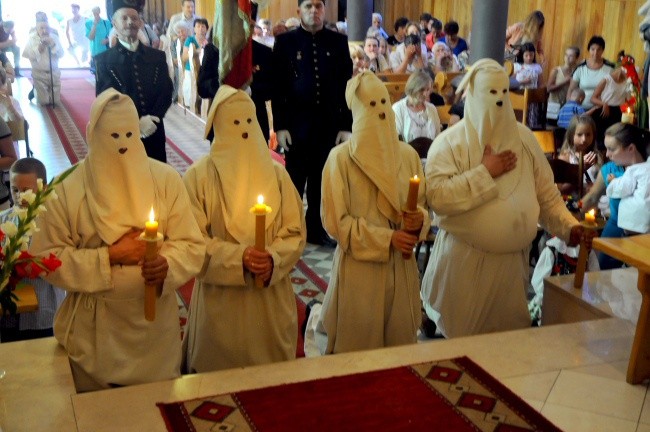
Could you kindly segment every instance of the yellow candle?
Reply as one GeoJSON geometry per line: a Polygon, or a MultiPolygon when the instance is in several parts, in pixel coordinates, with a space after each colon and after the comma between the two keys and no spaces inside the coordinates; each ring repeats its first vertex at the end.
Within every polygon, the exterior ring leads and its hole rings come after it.
{"type": "Polygon", "coordinates": [[[158,227],[158,222],[155,220],[154,215],[153,207],[152,205],[149,216],[149,220],[145,222],[145,237],[149,238],[153,238],[152,239],[157,237],[158,227]]]}
{"type": "MultiPolygon", "coordinates": [[[[263,195],[258,195],[257,202],[249,211],[255,215],[255,249],[261,251],[265,251],[265,239],[266,231],[265,226],[266,214],[272,211],[270,207],[264,204],[264,199],[263,195]]],[[[264,287],[264,282],[258,275],[255,278],[255,283],[257,287],[264,287]]]]}
{"type": "Polygon", "coordinates": [[[585,215],[584,222],[590,224],[595,225],[595,209],[593,209],[588,212],[585,215]]]}
{"type": "MultiPolygon", "coordinates": [[[[150,261],[155,259],[157,255],[157,243],[151,240],[157,239],[158,233],[158,223],[155,219],[154,211],[152,206],[149,216],[149,220],[145,222],[145,231],[144,235],[146,239],[149,239],[146,244],[145,257],[144,256],[145,261],[150,261]]],[[[157,292],[156,286],[147,284],[145,284],[144,307],[144,314],[147,321],[154,321],[156,312],[156,295],[160,296],[162,294],[157,292]]]]}
{"type": "Polygon", "coordinates": [[[253,213],[257,215],[266,215],[267,211],[267,207],[264,203],[264,199],[263,195],[259,195],[257,199],[257,203],[253,206],[253,213]]]}
{"type": "Polygon", "coordinates": [[[632,113],[630,108],[628,106],[627,112],[622,114],[621,118],[621,122],[624,123],[633,124],[634,122],[634,113],[632,113]]]}
{"type": "Polygon", "coordinates": [[[406,208],[407,211],[413,211],[417,210],[417,204],[419,188],[420,180],[416,174],[414,177],[410,178],[409,183],[409,189],[407,197],[406,208]]]}

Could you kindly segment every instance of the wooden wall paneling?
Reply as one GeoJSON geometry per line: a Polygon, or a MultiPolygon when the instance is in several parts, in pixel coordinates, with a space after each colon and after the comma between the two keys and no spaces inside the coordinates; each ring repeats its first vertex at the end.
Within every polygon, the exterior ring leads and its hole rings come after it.
{"type": "MultiPolygon", "coordinates": [[[[547,18],[542,42],[545,52],[544,83],[551,68],[562,63],[565,49],[571,45],[580,46],[583,59],[587,53],[586,43],[593,34],[602,35],[606,41],[605,57],[614,61],[619,50],[624,49],[636,58],[637,65],[642,66],[646,56],[638,32],[638,26],[641,20],[636,12],[646,0],[509,0],[508,25],[523,20],[532,10],[541,10],[547,18]]],[[[471,30],[472,8],[475,0],[374,0],[374,9],[384,17],[384,27],[388,33],[392,35],[395,18],[405,16],[413,20],[418,20],[421,13],[426,10],[443,22],[453,19],[459,23],[461,36],[468,36],[471,30]]],[[[273,22],[296,15],[296,0],[271,0],[266,10],[259,11],[261,17],[269,18],[273,22]]],[[[214,18],[214,0],[196,0],[198,14],[206,17],[211,25],[214,18]]],[[[180,0],[155,0],[164,4],[167,18],[180,11],[180,0]]],[[[327,0],[327,20],[335,20],[339,3],[334,0],[327,0]]]]}

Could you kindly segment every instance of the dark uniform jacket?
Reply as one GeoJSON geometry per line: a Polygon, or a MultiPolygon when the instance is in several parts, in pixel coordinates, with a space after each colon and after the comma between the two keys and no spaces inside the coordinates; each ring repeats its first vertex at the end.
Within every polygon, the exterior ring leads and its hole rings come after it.
{"type": "Polygon", "coordinates": [[[113,88],[120,92],[129,96],[134,102],[140,118],[146,115],[156,116],[161,120],[154,134],[143,139],[148,156],[166,163],[165,144],[165,135],[163,119],[172,102],[173,84],[169,76],[164,52],[140,44],[135,52],[129,51],[118,42],[114,47],[95,56],[96,68],[96,95],[109,88],[113,88]]]}
{"type": "Polygon", "coordinates": [[[345,92],[347,81],[351,78],[352,66],[347,39],[344,35],[325,29],[312,34],[300,27],[277,36],[273,50],[271,67],[272,81],[272,103],[274,130],[289,130],[294,146],[301,146],[303,142],[332,146],[338,131],[351,131],[352,117],[345,101],[345,92]]]}

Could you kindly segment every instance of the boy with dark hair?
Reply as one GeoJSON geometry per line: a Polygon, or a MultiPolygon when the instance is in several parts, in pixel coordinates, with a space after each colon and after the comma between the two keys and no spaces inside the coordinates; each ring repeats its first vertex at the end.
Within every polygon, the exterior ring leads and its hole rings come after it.
{"type": "Polygon", "coordinates": [[[395,21],[394,28],[395,33],[389,37],[388,36],[387,43],[392,46],[395,46],[403,42],[405,38],[406,34],[406,28],[408,24],[409,20],[405,17],[400,17],[395,21]]]}
{"type": "MultiPolygon", "coordinates": [[[[7,315],[0,317],[0,341],[7,342],[32,339],[53,336],[52,326],[55,313],[65,296],[64,292],[40,278],[25,278],[21,281],[34,287],[38,301],[38,310],[34,312],[21,313],[20,315],[7,315]]],[[[18,160],[11,166],[10,175],[11,193],[16,206],[24,207],[28,204],[20,195],[28,191],[35,191],[43,187],[46,182],[46,169],[42,162],[35,158],[24,158],[18,160]]],[[[16,222],[17,216],[12,208],[0,212],[0,223],[16,222]]]]}

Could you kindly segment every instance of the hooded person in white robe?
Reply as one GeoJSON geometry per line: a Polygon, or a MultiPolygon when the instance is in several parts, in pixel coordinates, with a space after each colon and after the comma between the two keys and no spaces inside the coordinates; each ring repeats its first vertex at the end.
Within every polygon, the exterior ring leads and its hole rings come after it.
{"type": "Polygon", "coordinates": [[[509,80],[502,66],[488,58],[475,63],[458,88],[458,94],[467,91],[464,119],[438,136],[430,148],[425,169],[427,184],[427,202],[439,219],[439,231],[422,281],[422,297],[426,312],[446,338],[530,327],[531,321],[527,306],[526,289],[529,285],[528,250],[536,235],[538,221],[548,231],[573,245],[580,241],[583,229],[567,209],[554,182],[550,165],[530,130],[516,121],[508,94],[509,80]]]}
{"type": "Polygon", "coordinates": [[[384,84],[371,72],[362,72],[347,82],[346,101],[353,114],[352,138],[331,151],[323,171],[322,194],[322,218],[325,229],[338,243],[335,251],[331,277],[316,327],[315,339],[322,353],[338,353],[415,343],[417,330],[421,321],[421,304],[419,296],[419,272],[412,252],[416,242],[425,239],[430,226],[429,216],[426,210],[422,164],[417,152],[409,145],[399,141],[389,95],[384,84]],[[414,212],[404,212],[410,179],[416,174],[422,180],[419,187],[418,210],[414,212]],[[406,260],[403,253],[411,254],[406,260]]]}
{"type": "Polygon", "coordinates": [[[58,200],[49,200],[47,212],[40,216],[39,231],[33,236],[32,249],[35,254],[46,255],[53,253],[61,260],[62,266],[47,277],[48,281],[66,290],[68,294],[55,317],[54,335],[68,353],[77,391],[84,391],[170,379],[179,377],[182,353],[176,289],[199,273],[206,248],[201,233],[191,212],[189,198],[178,173],[169,166],[147,157],[139,132],[138,114],[131,98],[109,88],[99,95],[92,106],[87,130],[88,154],[75,171],[57,187],[58,200]],[[157,231],[162,235],[156,259],[144,262],[145,242],[136,239],[142,232],[152,206],[159,225],[157,231]],[[157,298],[155,321],[146,321],[144,315],[145,282],[156,286],[162,294],[157,298]]]}
{"type": "Polygon", "coordinates": [[[190,372],[203,372],[283,361],[295,358],[298,332],[296,301],[289,274],[301,256],[306,240],[306,231],[302,200],[283,166],[272,160],[255,113],[255,105],[246,93],[228,86],[220,86],[207,117],[206,136],[214,130],[210,153],[192,165],[183,178],[190,196],[193,212],[207,245],[202,271],[196,279],[190,307],[185,342],[187,346],[187,367],[190,372]],[[255,250],[255,216],[249,212],[260,194],[271,209],[265,219],[265,252],[255,250]],[[255,287],[255,275],[260,275],[265,287],[255,287]]]}

